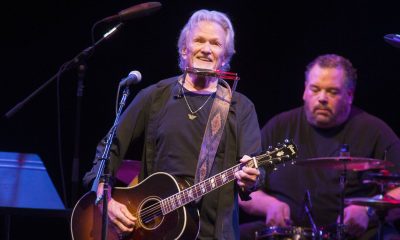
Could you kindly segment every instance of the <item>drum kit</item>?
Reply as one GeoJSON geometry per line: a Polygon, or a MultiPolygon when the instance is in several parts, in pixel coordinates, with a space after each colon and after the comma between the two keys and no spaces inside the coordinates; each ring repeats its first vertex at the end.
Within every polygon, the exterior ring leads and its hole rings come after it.
{"type": "MultiPolygon", "coordinates": [[[[400,208],[400,200],[393,199],[384,195],[388,186],[393,187],[400,187],[400,174],[391,174],[384,169],[394,166],[390,162],[377,159],[350,156],[348,150],[348,146],[343,146],[345,151],[341,151],[341,155],[337,157],[331,157],[313,158],[296,162],[297,165],[309,167],[318,167],[342,171],[340,180],[341,192],[341,204],[340,221],[336,229],[336,234],[331,233],[325,229],[316,229],[315,225],[313,228],[291,227],[286,228],[278,227],[270,227],[264,230],[255,232],[255,239],[303,240],[305,239],[320,240],[335,239],[340,240],[345,239],[344,232],[346,227],[343,223],[344,213],[344,205],[354,205],[365,206],[366,208],[374,210],[375,214],[378,218],[379,222],[378,234],[377,236],[379,240],[383,239],[383,225],[388,211],[393,208],[400,208]],[[380,173],[371,173],[364,183],[374,183],[379,185],[381,194],[376,197],[370,198],[365,197],[351,198],[344,198],[344,190],[346,182],[347,170],[356,171],[375,170],[381,170],[380,173]]],[[[383,37],[385,41],[396,48],[400,48],[400,34],[388,34],[383,37]]]]}
{"type": "Polygon", "coordinates": [[[383,239],[383,225],[388,211],[393,208],[400,208],[400,200],[391,199],[384,195],[388,187],[400,186],[400,174],[391,174],[385,169],[394,165],[390,162],[377,159],[350,156],[346,154],[336,157],[309,158],[311,159],[297,161],[296,165],[308,167],[317,167],[341,171],[341,177],[340,181],[341,189],[341,209],[339,221],[334,231],[321,228],[319,229],[313,228],[293,227],[269,227],[261,231],[255,232],[255,239],[290,240],[322,240],[335,239],[339,240],[346,239],[345,234],[346,227],[343,222],[344,208],[345,205],[356,205],[363,206],[374,211],[379,220],[378,235],[378,240],[383,239]],[[367,174],[367,178],[362,183],[371,183],[378,184],[382,194],[372,198],[365,197],[351,198],[345,198],[344,193],[347,171],[364,171],[367,170],[380,170],[380,172],[367,174]]]}

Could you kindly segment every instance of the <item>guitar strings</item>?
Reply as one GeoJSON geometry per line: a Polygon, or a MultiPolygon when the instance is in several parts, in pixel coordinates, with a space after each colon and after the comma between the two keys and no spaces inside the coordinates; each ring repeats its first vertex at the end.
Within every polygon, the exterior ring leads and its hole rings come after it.
{"type": "MultiPolygon", "coordinates": [[[[189,191],[189,189],[193,190],[194,190],[194,192],[197,196],[203,192],[201,189],[200,185],[196,186],[192,189],[192,187],[184,190],[173,195],[172,196],[165,199],[160,202],[155,203],[143,209],[144,210],[140,212],[140,218],[141,218],[143,222],[147,223],[152,220],[156,217],[162,215],[162,202],[166,202],[167,206],[171,206],[171,202],[175,202],[174,197],[178,196],[179,195],[184,195],[182,200],[185,204],[186,203],[190,202],[198,198],[193,198],[189,196],[185,196],[184,192],[185,193],[189,191]]],[[[254,159],[259,160],[265,158],[265,156],[270,155],[268,154],[263,154],[256,157],[254,159]]],[[[205,187],[207,190],[207,184],[210,185],[210,180],[212,179],[207,179],[202,183],[206,185],[205,187]]],[[[281,158],[271,158],[267,161],[271,161],[281,158]]],[[[233,168],[227,170],[236,170],[234,169],[238,166],[234,166],[233,168]]],[[[216,177],[213,178],[217,181],[216,177]]],[[[217,176],[220,175],[219,173],[217,176]]],[[[226,172],[228,171],[223,171],[226,172]]],[[[183,204],[178,204],[181,205],[183,204]]]]}
{"type": "MultiPolygon", "coordinates": [[[[185,194],[191,190],[192,190],[196,196],[197,196],[201,195],[203,191],[202,190],[200,185],[192,187],[183,190],[183,191],[177,193],[168,198],[163,200],[162,202],[165,202],[168,207],[170,207],[174,205],[176,205],[172,203],[178,200],[174,199],[179,195],[182,195],[183,197],[180,202],[179,205],[184,205],[187,203],[192,201],[198,198],[191,197],[187,194],[185,194]],[[183,202],[184,204],[180,204],[183,202]]],[[[140,216],[142,219],[142,221],[149,221],[162,214],[161,207],[161,202],[160,202],[153,204],[145,208],[140,212],[140,216]]],[[[213,189],[212,184],[210,181],[212,179],[208,179],[202,182],[202,183],[206,185],[205,188],[208,189],[210,185],[212,190],[213,189]]],[[[234,167],[223,172],[235,171],[233,173],[237,171],[238,166],[234,166],[234,167]]],[[[218,181],[217,175],[213,178],[217,181],[218,181]]],[[[232,173],[229,174],[233,175],[232,173]]]]}
{"type": "MultiPolygon", "coordinates": [[[[189,196],[187,196],[183,193],[186,193],[190,190],[192,190],[196,196],[198,196],[202,194],[201,184],[206,185],[205,188],[207,189],[211,186],[210,180],[212,179],[206,179],[206,180],[200,183],[200,185],[189,188],[175,194],[162,201],[163,202],[165,202],[168,207],[174,206],[173,202],[178,201],[173,198],[177,198],[178,195],[182,195],[183,194],[183,198],[181,201],[185,203],[190,202],[198,198],[192,198],[189,196]]],[[[140,213],[141,220],[145,222],[150,221],[156,217],[161,215],[162,214],[161,207],[161,202],[157,202],[157,203],[151,205],[145,208],[140,213]]],[[[232,168],[225,171],[229,176],[233,176],[234,172],[236,172],[238,167],[240,164],[232,168]],[[231,171],[231,173],[228,172],[231,171]]],[[[213,178],[217,180],[218,182],[217,176],[213,178]]],[[[213,189],[213,187],[210,188],[213,189]]],[[[219,175],[222,173],[218,174],[219,175]]],[[[230,180],[231,181],[234,179],[230,180]]]]}

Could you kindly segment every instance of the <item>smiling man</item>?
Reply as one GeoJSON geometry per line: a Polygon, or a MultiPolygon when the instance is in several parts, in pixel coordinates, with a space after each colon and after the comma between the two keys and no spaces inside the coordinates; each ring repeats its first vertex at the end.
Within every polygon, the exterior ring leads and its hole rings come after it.
{"type": "MultiPolygon", "coordinates": [[[[214,75],[197,74],[186,69],[201,69],[210,72],[229,69],[229,63],[234,52],[234,32],[230,20],[223,12],[200,10],[193,14],[182,30],[178,41],[179,65],[183,74],[159,82],[142,90],[129,105],[121,118],[111,150],[109,170],[113,176],[129,148],[135,147],[143,150],[140,181],[154,174],[162,172],[179,179],[180,183],[197,183],[204,179],[217,174],[237,164],[239,158],[246,162],[249,158],[244,154],[253,155],[259,153],[261,145],[258,121],[253,103],[245,96],[235,91],[231,92],[229,85],[214,75]],[[214,107],[216,102],[226,108],[214,107]],[[210,138],[209,132],[214,133],[210,138]],[[210,127],[213,131],[206,131],[210,127]],[[214,141],[218,136],[219,140],[214,141]]],[[[143,239],[239,239],[238,206],[238,192],[246,197],[254,187],[259,174],[259,169],[244,167],[235,173],[236,181],[229,182],[190,203],[191,210],[184,212],[171,222],[167,222],[176,213],[168,213],[166,217],[154,214],[155,219],[162,218],[160,229],[146,226],[146,222],[152,222],[152,218],[140,219],[137,212],[131,211],[130,203],[122,202],[110,196],[108,211],[110,222],[121,237],[126,236],[130,239],[137,234],[143,239]],[[161,228],[167,224],[167,228],[161,228]]],[[[92,170],[85,175],[84,182],[89,186],[95,177],[100,164],[100,157],[105,147],[105,141],[101,141],[98,146],[96,157],[92,170]]],[[[155,194],[163,194],[163,190],[171,186],[162,181],[148,190],[155,194]]],[[[103,184],[99,184],[97,196],[101,197],[103,184]]],[[[180,203],[181,199],[176,199],[176,204],[180,203]]],[[[189,194],[190,200],[194,194],[189,194]]],[[[180,207],[176,212],[182,211],[180,207]]]]}

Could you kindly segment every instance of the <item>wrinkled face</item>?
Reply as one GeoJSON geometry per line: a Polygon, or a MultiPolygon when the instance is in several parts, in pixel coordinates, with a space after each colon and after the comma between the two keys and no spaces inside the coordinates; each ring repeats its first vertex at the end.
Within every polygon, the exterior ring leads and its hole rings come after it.
{"type": "Polygon", "coordinates": [[[226,34],[223,28],[218,24],[214,22],[206,21],[200,21],[197,25],[188,35],[186,45],[183,49],[181,53],[182,57],[187,63],[187,67],[201,68],[215,70],[219,69],[224,63],[225,45],[226,34]]]}
{"type": "Polygon", "coordinates": [[[345,72],[340,68],[322,68],[318,65],[314,65],[311,69],[307,77],[305,85],[305,90],[303,96],[306,116],[309,123],[317,127],[326,128],[337,126],[346,121],[349,115],[353,98],[353,92],[346,87],[345,78],[345,72]]]}

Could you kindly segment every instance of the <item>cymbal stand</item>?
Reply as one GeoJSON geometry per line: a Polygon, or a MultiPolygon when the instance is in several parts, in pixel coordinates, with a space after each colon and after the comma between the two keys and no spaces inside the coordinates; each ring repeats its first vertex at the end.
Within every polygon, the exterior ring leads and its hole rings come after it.
{"type": "Polygon", "coordinates": [[[311,225],[313,234],[314,237],[318,236],[318,229],[316,224],[315,223],[311,209],[312,209],[311,197],[310,196],[310,191],[307,189],[305,193],[304,202],[303,206],[305,213],[306,213],[311,225]]]}
{"type": "Polygon", "coordinates": [[[339,223],[337,227],[337,239],[340,240],[344,239],[344,209],[345,187],[347,179],[347,166],[345,161],[344,163],[344,167],[342,173],[341,171],[340,180],[340,214],[339,223]]]}
{"type": "Polygon", "coordinates": [[[383,236],[384,230],[383,228],[386,216],[387,216],[388,209],[382,208],[376,208],[375,210],[375,214],[378,218],[378,232],[377,237],[378,240],[382,240],[384,239],[383,236]]]}
{"type": "MultiPolygon", "coordinates": [[[[344,209],[345,201],[344,203],[345,195],[345,188],[347,180],[347,161],[349,161],[349,159],[343,159],[343,170],[340,176],[340,219],[339,223],[337,227],[337,239],[340,240],[344,239],[344,228],[345,230],[344,221],[344,209]]],[[[344,143],[341,147],[340,152],[340,157],[350,157],[349,145],[344,143]]]]}
{"type": "MultiPolygon", "coordinates": [[[[377,240],[383,240],[384,230],[383,228],[386,216],[387,216],[388,210],[387,208],[373,208],[373,213],[371,213],[369,212],[372,207],[368,207],[368,215],[369,217],[375,214],[375,215],[378,219],[378,227],[377,240]]],[[[380,200],[384,198],[385,193],[385,189],[386,183],[383,181],[378,181],[377,183],[379,186],[380,192],[381,193],[373,198],[375,198],[380,200]]]]}

